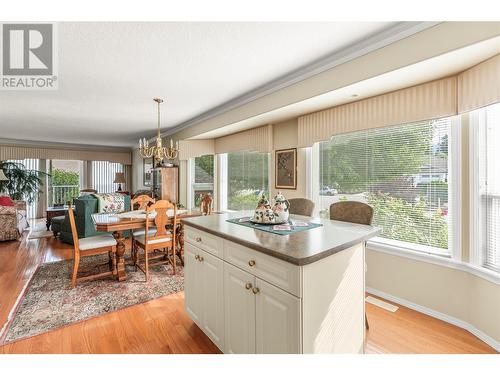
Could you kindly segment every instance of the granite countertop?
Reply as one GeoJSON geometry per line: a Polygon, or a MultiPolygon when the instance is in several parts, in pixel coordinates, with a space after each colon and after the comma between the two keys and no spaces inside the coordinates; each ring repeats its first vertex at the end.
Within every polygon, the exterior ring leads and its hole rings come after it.
{"type": "Polygon", "coordinates": [[[231,213],[215,213],[211,215],[183,219],[182,222],[186,225],[226,239],[269,255],[297,265],[306,265],[314,262],[376,236],[381,230],[376,227],[317,218],[313,218],[291,214],[290,219],[305,222],[321,223],[323,226],[287,235],[274,234],[232,223],[226,221],[227,219],[251,216],[253,212],[249,211],[240,211],[231,213]]]}

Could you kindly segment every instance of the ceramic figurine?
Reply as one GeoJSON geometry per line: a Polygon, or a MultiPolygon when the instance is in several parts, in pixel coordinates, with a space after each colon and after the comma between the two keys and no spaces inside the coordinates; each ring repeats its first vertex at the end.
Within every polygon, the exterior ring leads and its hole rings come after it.
{"type": "Polygon", "coordinates": [[[275,222],[275,215],[267,198],[264,194],[260,199],[256,208],[253,216],[252,221],[259,223],[271,223],[275,222]]]}
{"type": "Polygon", "coordinates": [[[289,216],[289,212],[290,204],[289,202],[280,191],[279,191],[275,197],[274,199],[275,203],[273,207],[273,211],[275,216],[275,220],[277,223],[281,223],[288,222],[289,216]]]}

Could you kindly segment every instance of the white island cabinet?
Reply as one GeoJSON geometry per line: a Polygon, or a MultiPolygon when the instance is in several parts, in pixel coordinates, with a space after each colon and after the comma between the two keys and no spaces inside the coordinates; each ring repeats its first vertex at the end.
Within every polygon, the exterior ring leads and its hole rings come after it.
{"type": "MultiPolygon", "coordinates": [[[[224,353],[362,353],[364,338],[364,239],[377,233],[377,228],[336,223],[337,235],[344,236],[343,248],[329,248],[321,252],[307,251],[303,253],[294,251],[296,246],[317,246],[322,240],[318,237],[316,243],[308,241],[313,233],[299,236],[307,231],[287,236],[265,233],[255,233],[260,231],[221,221],[224,214],[217,218],[198,218],[190,225],[192,219],[186,220],[185,235],[185,310],[190,317],[224,353]],[[289,250],[283,249],[283,255],[277,251],[288,244],[289,250]],[[254,238],[259,244],[254,246],[254,238]],[[354,245],[346,240],[354,240],[354,245]],[[346,230],[351,237],[345,235],[346,230]]],[[[324,229],[335,229],[327,222],[316,234],[320,234],[324,229]]]]}

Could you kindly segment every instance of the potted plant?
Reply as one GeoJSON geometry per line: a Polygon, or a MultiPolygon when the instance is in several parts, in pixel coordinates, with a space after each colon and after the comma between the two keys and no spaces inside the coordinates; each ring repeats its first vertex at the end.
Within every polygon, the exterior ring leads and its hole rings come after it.
{"type": "Polygon", "coordinates": [[[48,174],[40,171],[27,169],[23,164],[14,162],[4,161],[0,161],[0,169],[2,169],[8,180],[0,181],[0,192],[4,192],[9,195],[12,200],[24,200],[29,204],[33,203],[38,196],[42,193],[43,179],[48,174]]]}

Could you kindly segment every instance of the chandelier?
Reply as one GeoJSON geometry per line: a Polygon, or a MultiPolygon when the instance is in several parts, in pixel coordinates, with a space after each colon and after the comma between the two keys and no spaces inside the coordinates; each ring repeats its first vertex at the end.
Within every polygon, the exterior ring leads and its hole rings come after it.
{"type": "Polygon", "coordinates": [[[178,140],[175,147],[172,139],[170,139],[170,147],[163,147],[162,142],[160,131],[160,104],[163,103],[163,99],[159,98],[152,99],[157,103],[158,109],[158,125],[156,141],[156,145],[149,145],[149,141],[145,138],[139,140],[139,149],[140,153],[143,158],[154,158],[154,159],[158,165],[161,164],[164,158],[171,160],[175,159],[178,154],[178,140]]]}

